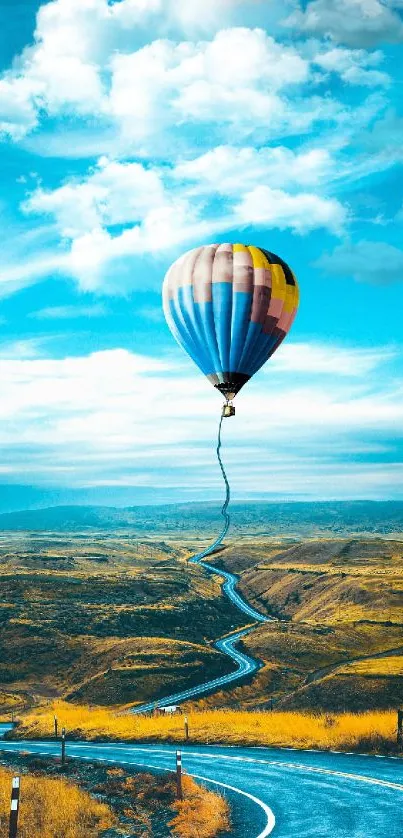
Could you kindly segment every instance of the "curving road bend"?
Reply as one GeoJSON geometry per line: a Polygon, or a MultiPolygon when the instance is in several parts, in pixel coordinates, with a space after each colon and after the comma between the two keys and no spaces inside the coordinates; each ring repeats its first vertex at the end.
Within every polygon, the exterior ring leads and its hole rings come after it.
{"type": "MultiPolygon", "coordinates": [[[[232,817],[231,838],[266,838],[275,830],[276,838],[387,838],[402,838],[403,760],[361,755],[259,748],[221,747],[189,745],[182,749],[184,771],[228,796],[232,817]]],[[[110,763],[154,770],[175,771],[175,747],[170,745],[134,745],[122,743],[99,743],[67,742],[67,756],[87,760],[98,760],[110,763]]],[[[59,755],[61,744],[47,741],[0,741],[0,751],[15,752],[21,751],[46,755],[59,755]]]]}
{"type": "Polygon", "coordinates": [[[244,636],[250,632],[251,628],[246,628],[219,640],[215,642],[214,646],[233,660],[237,664],[237,669],[233,672],[206,682],[202,684],[177,693],[174,693],[162,699],[131,708],[130,713],[135,714],[150,712],[160,707],[164,707],[170,705],[177,705],[185,701],[204,694],[217,690],[226,685],[255,672],[261,667],[261,663],[235,648],[235,644],[244,636]]]}
{"type": "Polygon", "coordinates": [[[193,562],[198,563],[210,572],[224,578],[225,581],[222,587],[223,592],[232,602],[240,610],[253,620],[257,622],[268,622],[274,619],[263,615],[247,603],[239,593],[236,588],[239,579],[233,574],[222,569],[219,569],[205,561],[193,562]]]}
{"type": "MultiPolygon", "coordinates": [[[[135,714],[150,712],[158,708],[173,705],[177,705],[183,702],[217,690],[227,685],[238,681],[257,672],[263,666],[259,660],[254,659],[235,647],[236,643],[254,629],[256,625],[252,625],[224,637],[214,643],[215,648],[225,654],[235,663],[237,668],[232,672],[183,691],[174,693],[159,700],[152,701],[132,708],[129,712],[135,714]]],[[[255,622],[267,622],[271,619],[261,614],[246,602],[236,589],[238,579],[234,574],[217,568],[210,564],[199,560],[197,556],[189,560],[201,565],[210,573],[216,574],[225,580],[222,586],[222,591],[230,600],[237,607],[251,619],[255,622]]]]}

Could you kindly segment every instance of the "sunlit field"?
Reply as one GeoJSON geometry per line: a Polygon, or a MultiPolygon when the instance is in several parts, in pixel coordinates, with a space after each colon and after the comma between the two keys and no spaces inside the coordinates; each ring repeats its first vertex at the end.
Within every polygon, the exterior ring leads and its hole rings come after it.
{"type": "MultiPolygon", "coordinates": [[[[108,806],[97,801],[75,785],[63,779],[23,775],[21,781],[20,808],[18,830],[18,838],[81,838],[93,838],[116,824],[117,820],[108,806]]],[[[13,774],[12,770],[0,768],[0,835],[5,836],[8,832],[11,785],[13,774]]]]}
{"type": "Polygon", "coordinates": [[[170,823],[172,834],[180,838],[212,838],[223,831],[228,829],[230,825],[229,818],[229,807],[225,799],[220,795],[212,792],[194,782],[191,778],[184,775],[182,780],[184,800],[175,804],[178,813],[170,823]]]}
{"type": "MultiPolygon", "coordinates": [[[[173,774],[165,773],[155,776],[142,772],[127,776],[122,768],[108,768],[104,777],[97,775],[97,763],[91,766],[95,782],[89,789],[85,777],[75,774],[73,779],[49,777],[38,771],[36,765],[32,774],[25,770],[0,767],[0,836],[8,836],[8,826],[12,777],[18,772],[21,778],[21,787],[18,838],[95,838],[114,826],[113,835],[127,834],[150,838],[153,834],[153,820],[157,817],[170,828],[169,834],[178,838],[212,838],[230,828],[229,805],[223,796],[206,788],[184,773],[182,779],[183,800],[177,800],[176,781],[173,774]],[[79,784],[84,781],[84,790],[79,784]],[[121,820],[122,812],[126,820],[121,820]]],[[[47,770],[43,762],[40,771],[47,770]]]]}
{"type": "MultiPolygon", "coordinates": [[[[374,711],[362,713],[321,714],[294,712],[248,712],[228,710],[208,710],[203,712],[192,712],[188,715],[190,738],[192,742],[243,744],[305,748],[316,747],[324,749],[355,750],[382,752],[396,750],[396,713],[392,711],[374,711]]],[[[153,716],[133,715],[121,708],[109,709],[102,707],[78,706],[59,701],[36,709],[22,716],[21,723],[13,733],[19,737],[51,737],[54,729],[54,715],[58,716],[59,726],[65,726],[69,737],[93,740],[109,738],[132,741],[165,741],[180,742],[184,740],[184,716],[180,714],[169,716],[159,715],[153,716]]]]}

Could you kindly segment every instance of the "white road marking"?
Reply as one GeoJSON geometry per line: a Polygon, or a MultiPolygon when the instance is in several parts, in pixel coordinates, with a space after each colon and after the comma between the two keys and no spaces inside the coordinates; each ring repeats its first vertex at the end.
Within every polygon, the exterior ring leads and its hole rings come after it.
{"type": "MultiPolygon", "coordinates": [[[[395,783],[389,781],[358,774],[340,771],[297,763],[290,763],[277,760],[267,760],[257,759],[253,757],[244,757],[232,756],[224,754],[209,754],[185,750],[182,752],[184,758],[189,757],[214,760],[221,760],[260,765],[265,765],[294,770],[305,771],[339,777],[355,781],[364,782],[376,785],[379,785],[399,791],[403,791],[403,784],[395,783]]],[[[140,753],[150,753],[150,748],[133,746],[129,744],[121,746],[133,751],[140,753]]],[[[161,754],[168,755],[173,752],[163,749],[158,749],[151,746],[153,754],[161,754]]],[[[101,746],[105,749],[114,749],[116,746],[109,744],[101,746]]],[[[75,747],[88,747],[84,744],[78,743],[75,747]]]]}
{"type": "MultiPolygon", "coordinates": [[[[267,823],[264,829],[256,838],[267,838],[271,833],[275,826],[275,817],[273,811],[263,801],[247,792],[234,786],[188,771],[186,773],[195,778],[221,787],[245,797],[249,799],[263,810],[267,819],[267,823]]],[[[110,759],[104,757],[90,756],[80,756],[79,759],[91,761],[106,762],[114,764],[131,765],[139,767],[176,773],[176,768],[171,768],[164,766],[135,761],[110,759]]],[[[46,751],[35,751],[38,755],[54,756],[46,751]]],[[[0,749],[4,751],[13,753],[18,750],[16,747],[12,749],[0,749]]],[[[73,747],[83,747],[80,742],[73,747]]],[[[163,751],[162,753],[172,755],[172,752],[163,751]]],[[[145,749],[133,749],[136,750],[147,750],[145,749]]],[[[22,746],[21,751],[25,750],[22,746]]]]}
{"type": "Polygon", "coordinates": [[[247,792],[244,791],[236,787],[190,772],[187,772],[194,778],[207,782],[214,783],[219,786],[245,796],[263,809],[267,818],[267,824],[265,828],[256,838],[267,838],[267,836],[271,834],[275,826],[275,817],[273,812],[263,801],[247,792]]]}

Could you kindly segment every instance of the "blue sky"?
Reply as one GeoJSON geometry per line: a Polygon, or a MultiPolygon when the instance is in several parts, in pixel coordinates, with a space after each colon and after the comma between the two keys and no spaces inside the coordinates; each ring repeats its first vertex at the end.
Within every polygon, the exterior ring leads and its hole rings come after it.
{"type": "Polygon", "coordinates": [[[116,0],[56,0],[46,3],[1,0],[0,5],[1,76],[0,81],[1,195],[0,342],[0,509],[52,502],[150,503],[219,498],[222,492],[213,452],[220,398],[174,342],[163,319],[160,295],[164,272],[183,250],[210,241],[244,241],[280,253],[297,273],[301,288],[301,309],[286,343],[237,398],[237,416],[225,425],[226,459],[236,498],[403,498],[402,459],[403,402],[402,398],[403,224],[401,115],[403,16],[402,0],[270,0],[116,0]]]}

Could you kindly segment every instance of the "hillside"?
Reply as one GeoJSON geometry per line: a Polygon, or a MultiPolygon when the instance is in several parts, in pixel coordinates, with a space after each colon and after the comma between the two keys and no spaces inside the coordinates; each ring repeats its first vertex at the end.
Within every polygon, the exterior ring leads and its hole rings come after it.
{"type": "Polygon", "coordinates": [[[219,582],[206,577],[201,568],[186,564],[183,551],[157,542],[146,545],[110,535],[93,537],[21,536],[15,534],[0,541],[0,702],[11,709],[20,703],[31,703],[41,697],[63,696],[70,699],[107,703],[137,702],[165,695],[175,688],[185,688],[204,679],[206,670],[216,676],[231,670],[228,659],[210,647],[214,638],[243,623],[238,612],[222,597],[219,582]]]}
{"type": "Polygon", "coordinates": [[[311,540],[285,548],[279,541],[257,541],[243,548],[233,547],[221,553],[215,561],[240,576],[239,589],[257,607],[278,617],[281,621],[263,625],[245,639],[245,649],[266,663],[252,684],[237,688],[229,698],[224,694],[214,700],[220,704],[239,703],[246,707],[268,707],[272,698],[279,707],[337,710],[397,707],[403,694],[403,540],[355,539],[311,540]]]}
{"type": "MultiPolygon", "coordinates": [[[[309,502],[236,502],[232,503],[232,534],[236,535],[241,532],[250,536],[268,536],[290,538],[297,536],[311,537],[317,533],[336,534],[373,533],[384,534],[401,532],[403,528],[403,501],[374,502],[365,500],[361,501],[309,502]]],[[[65,531],[106,530],[129,529],[136,533],[154,538],[159,534],[187,538],[200,535],[207,537],[220,526],[220,502],[120,508],[101,506],[56,506],[47,508],[0,514],[0,530],[65,531]]]]}
{"type": "MultiPolygon", "coordinates": [[[[111,705],[141,702],[161,697],[230,671],[232,664],[212,647],[212,642],[246,620],[221,594],[219,578],[207,575],[202,567],[188,563],[189,541],[155,535],[146,539],[118,530],[77,532],[16,532],[3,534],[0,540],[0,709],[11,709],[47,698],[62,698],[72,702],[111,705]]],[[[402,539],[372,536],[307,540],[247,537],[216,554],[213,561],[239,575],[239,589],[260,611],[280,619],[259,626],[244,639],[245,650],[265,664],[252,681],[200,700],[198,706],[264,708],[271,706],[333,710],[395,709],[403,693],[403,609],[402,539]]]]}

